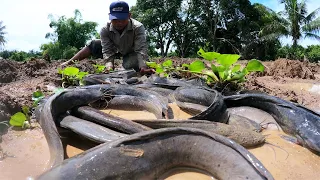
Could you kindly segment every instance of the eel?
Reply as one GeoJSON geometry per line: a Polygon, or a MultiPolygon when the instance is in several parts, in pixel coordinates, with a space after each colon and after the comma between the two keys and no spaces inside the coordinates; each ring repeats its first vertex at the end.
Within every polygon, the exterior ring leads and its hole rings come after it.
{"type": "Polygon", "coordinates": [[[187,87],[182,87],[176,89],[173,94],[178,106],[179,106],[179,102],[182,102],[198,104],[200,105],[207,106],[207,108],[203,111],[198,114],[197,114],[190,118],[191,119],[197,119],[213,121],[217,122],[226,123],[228,122],[229,114],[227,111],[227,107],[223,101],[223,97],[220,93],[215,90],[210,90],[198,87],[192,87],[185,88],[187,87]]]}
{"type": "Polygon", "coordinates": [[[56,125],[56,121],[60,115],[65,114],[69,110],[76,106],[82,105],[86,105],[99,99],[103,98],[103,94],[101,91],[93,89],[74,89],[72,90],[66,90],[62,92],[53,95],[46,100],[43,105],[40,106],[38,110],[39,116],[38,114],[39,119],[38,120],[43,132],[48,144],[50,153],[50,158],[49,162],[47,166],[50,168],[55,166],[61,163],[64,159],[64,152],[62,144],[56,125]]]}
{"type": "Polygon", "coordinates": [[[284,132],[297,138],[298,142],[307,148],[318,153],[320,152],[320,115],[317,113],[307,108],[279,98],[274,96],[267,95],[261,94],[242,94],[238,95],[227,96],[223,98],[227,106],[230,107],[249,106],[260,109],[272,115],[273,117],[280,126],[284,132]]]}
{"type": "Polygon", "coordinates": [[[270,173],[256,157],[243,147],[231,140],[222,136],[216,134],[193,128],[165,128],[163,129],[153,130],[134,134],[114,141],[109,143],[105,143],[90,149],[78,155],[68,159],[59,165],[41,174],[38,178],[40,180],[54,179],[69,180],[75,179],[79,180],[84,179],[156,179],[169,170],[176,167],[189,167],[205,171],[212,176],[218,179],[230,179],[234,180],[251,179],[257,180],[264,179],[272,180],[273,178],[270,173]]]}
{"type": "Polygon", "coordinates": [[[156,116],[157,119],[159,119],[163,118],[161,106],[157,106],[157,104],[155,104],[148,100],[147,99],[135,96],[125,95],[120,95],[112,98],[107,104],[107,108],[125,110],[141,110],[139,111],[145,110],[152,113],[156,116]]]}
{"type": "Polygon", "coordinates": [[[76,133],[77,134],[97,143],[101,143],[110,142],[114,140],[115,140],[128,135],[121,133],[117,132],[102,126],[82,119],[69,115],[64,117],[63,117],[60,122],[60,126],[64,128],[68,129],[76,133]]]}
{"type": "Polygon", "coordinates": [[[137,120],[133,120],[133,121],[149,127],[155,129],[166,128],[177,127],[181,127],[196,128],[215,133],[229,138],[233,140],[243,146],[248,148],[250,147],[254,147],[262,144],[265,143],[265,136],[257,132],[253,131],[249,129],[246,129],[240,126],[234,125],[229,125],[222,123],[208,121],[202,120],[179,120],[175,119],[165,120],[164,119],[158,120],[141,120],[135,119],[137,120]]]}
{"type": "Polygon", "coordinates": [[[131,134],[137,133],[139,132],[151,130],[152,129],[148,127],[132,121],[118,117],[105,113],[97,109],[87,106],[82,106],[80,107],[76,107],[72,110],[71,114],[79,118],[87,120],[104,126],[124,133],[131,134]]]}

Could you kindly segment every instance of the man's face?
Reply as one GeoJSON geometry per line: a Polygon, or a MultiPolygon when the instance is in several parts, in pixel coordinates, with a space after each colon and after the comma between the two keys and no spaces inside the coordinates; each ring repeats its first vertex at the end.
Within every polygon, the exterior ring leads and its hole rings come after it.
{"type": "Polygon", "coordinates": [[[116,30],[123,30],[127,25],[129,21],[127,20],[129,19],[125,20],[120,20],[114,19],[116,20],[112,20],[111,22],[113,26],[116,30]]]}
{"type": "Polygon", "coordinates": [[[111,20],[111,22],[113,26],[116,30],[123,30],[127,25],[129,21],[130,16],[131,18],[131,14],[129,13],[128,19],[124,20],[121,20],[117,19],[111,20]]]}

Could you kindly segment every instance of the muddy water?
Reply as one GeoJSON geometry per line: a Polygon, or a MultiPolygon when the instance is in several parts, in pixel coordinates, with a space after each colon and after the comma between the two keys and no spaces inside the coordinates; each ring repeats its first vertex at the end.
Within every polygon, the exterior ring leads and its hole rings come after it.
{"type": "Polygon", "coordinates": [[[2,136],[2,141],[0,147],[2,150],[0,148],[0,179],[3,180],[11,179],[14,180],[20,180],[25,179],[28,177],[35,176],[43,172],[48,162],[50,157],[47,143],[41,129],[32,129],[34,130],[17,131],[13,130],[9,130],[8,133],[2,136]]]}
{"type": "MultiPolygon", "coordinates": [[[[248,150],[255,155],[273,175],[275,179],[288,179],[292,180],[309,179],[317,179],[320,175],[320,157],[312,153],[308,150],[283,139],[278,135],[285,134],[281,131],[278,131],[276,127],[269,127],[267,131],[262,132],[267,135],[267,141],[275,146],[268,144],[248,150]]],[[[44,169],[49,158],[49,153],[45,138],[42,134],[41,130],[11,131],[3,137],[3,141],[0,145],[8,155],[16,156],[15,158],[7,157],[0,162],[0,179],[24,179],[29,176],[35,176],[41,173],[44,169]]],[[[171,180],[184,179],[197,179],[201,180],[214,179],[204,172],[186,168],[179,168],[168,171],[161,179],[171,180]]],[[[270,115],[262,111],[256,111],[256,109],[248,107],[244,108],[242,107],[229,109],[230,112],[245,116],[258,122],[271,122],[275,120],[270,115]]],[[[67,157],[71,157],[80,153],[95,145],[85,140],[78,138],[73,138],[70,140],[64,140],[67,157]]],[[[154,115],[148,112],[142,111],[125,111],[108,109],[103,111],[123,118],[132,119],[155,119],[154,115]]],[[[176,119],[186,119],[192,116],[182,111],[174,104],[171,105],[176,119]]]]}

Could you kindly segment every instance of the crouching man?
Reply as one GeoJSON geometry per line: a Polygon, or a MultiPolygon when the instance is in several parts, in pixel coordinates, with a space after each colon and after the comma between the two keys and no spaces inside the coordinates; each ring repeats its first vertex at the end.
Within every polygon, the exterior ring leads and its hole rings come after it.
{"type": "Polygon", "coordinates": [[[136,20],[131,18],[131,14],[129,11],[129,7],[127,3],[123,1],[116,1],[111,3],[110,7],[109,19],[112,21],[102,28],[100,32],[100,39],[91,41],[87,46],[82,49],[73,57],[69,60],[60,65],[63,66],[71,64],[73,60],[81,60],[86,58],[92,55],[96,58],[102,58],[106,60],[106,70],[114,69],[114,60],[116,55],[119,54],[123,56],[123,62],[122,66],[126,69],[133,69],[144,74],[154,73],[154,70],[147,67],[145,63],[148,59],[147,51],[148,47],[146,39],[146,35],[144,25],[136,20]]]}

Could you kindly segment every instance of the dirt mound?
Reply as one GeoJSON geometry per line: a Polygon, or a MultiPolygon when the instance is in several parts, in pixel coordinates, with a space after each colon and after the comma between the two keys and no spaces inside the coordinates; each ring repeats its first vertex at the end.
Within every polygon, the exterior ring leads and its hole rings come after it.
{"type": "Polygon", "coordinates": [[[47,65],[45,60],[39,59],[33,59],[29,61],[24,65],[24,71],[27,76],[32,76],[43,75],[46,73],[43,71],[39,71],[42,69],[48,68],[47,67],[47,65]]]}
{"type": "Polygon", "coordinates": [[[19,65],[17,62],[8,60],[0,60],[0,83],[8,83],[14,81],[15,81],[16,78],[18,73],[19,65]]]}
{"type": "Polygon", "coordinates": [[[285,77],[294,78],[311,79],[315,79],[315,77],[313,73],[308,67],[308,63],[306,62],[301,62],[297,60],[278,59],[278,60],[275,61],[272,66],[267,69],[267,73],[266,74],[270,76],[285,77]]]}
{"type": "Polygon", "coordinates": [[[16,101],[6,94],[4,92],[0,91],[0,122],[4,121],[8,121],[10,117],[10,116],[19,111],[20,111],[20,107],[16,101]]]}

